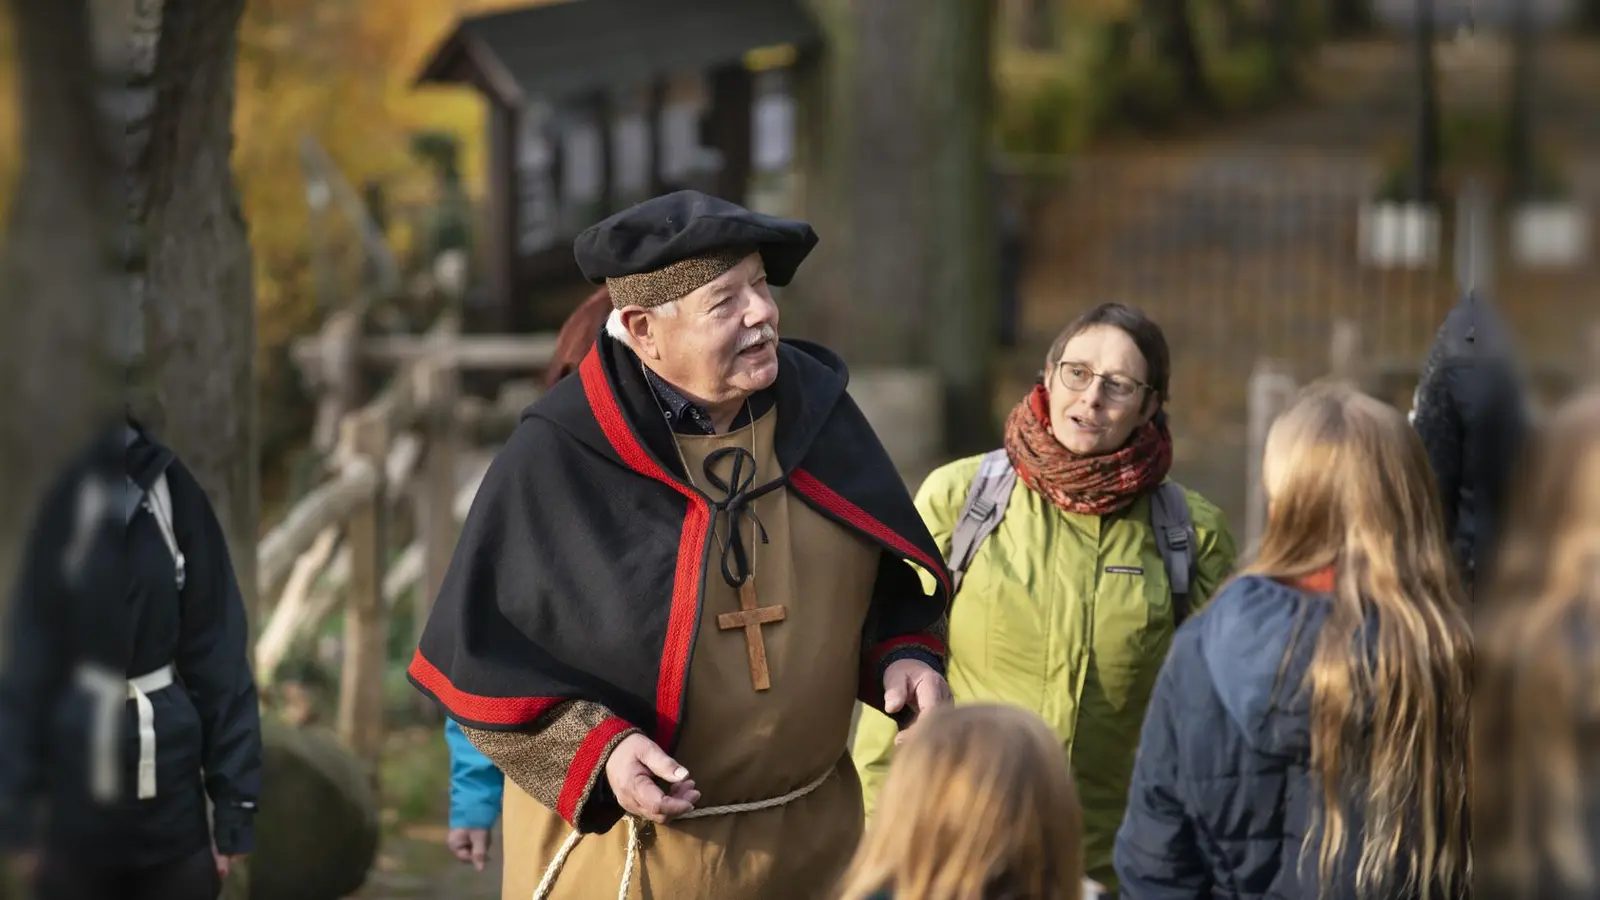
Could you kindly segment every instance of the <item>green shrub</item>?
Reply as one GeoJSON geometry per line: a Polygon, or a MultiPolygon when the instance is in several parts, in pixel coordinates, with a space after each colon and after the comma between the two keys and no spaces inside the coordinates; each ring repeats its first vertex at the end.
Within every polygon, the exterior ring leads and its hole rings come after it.
{"type": "Polygon", "coordinates": [[[1133,58],[1112,72],[1106,80],[1104,101],[1100,108],[1100,125],[1114,129],[1120,126],[1155,132],[1166,131],[1176,125],[1184,110],[1185,102],[1183,86],[1176,68],[1168,62],[1152,58],[1133,58]]]}
{"type": "Polygon", "coordinates": [[[1269,107],[1284,97],[1286,85],[1279,79],[1273,52],[1263,43],[1255,43],[1235,51],[1220,53],[1209,63],[1209,73],[1212,87],[1221,112],[1234,114],[1258,111],[1269,107]]]}
{"type": "Polygon", "coordinates": [[[385,808],[390,813],[385,824],[386,832],[404,824],[423,822],[445,822],[447,817],[449,786],[449,751],[442,728],[414,728],[391,733],[384,750],[381,766],[381,781],[385,808]]]}
{"type": "Polygon", "coordinates": [[[995,123],[1002,152],[1021,155],[1046,155],[1070,153],[1080,147],[1089,135],[1092,103],[1085,89],[1064,75],[1054,75],[1028,85],[1013,83],[1001,92],[995,123]]]}
{"type": "MultiPolygon", "coordinates": [[[[1509,118],[1501,114],[1471,111],[1443,115],[1440,124],[1440,179],[1446,186],[1468,169],[1497,171],[1499,175],[1508,175],[1509,118]]],[[[1533,150],[1533,198],[1546,201],[1561,199],[1570,195],[1571,185],[1560,158],[1547,147],[1538,145],[1537,138],[1533,150]]],[[[1408,142],[1392,154],[1379,185],[1376,199],[1388,201],[1410,200],[1413,190],[1414,146],[1408,142]]]]}

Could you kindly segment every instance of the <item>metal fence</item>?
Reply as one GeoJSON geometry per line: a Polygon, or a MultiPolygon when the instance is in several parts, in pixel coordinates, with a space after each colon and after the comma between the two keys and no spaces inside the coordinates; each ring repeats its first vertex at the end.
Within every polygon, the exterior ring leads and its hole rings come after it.
{"type": "MultiPolygon", "coordinates": [[[[1070,318],[1100,301],[1121,301],[1140,307],[1164,326],[1173,354],[1171,418],[1178,446],[1174,476],[1215,500],[1242,529],[1248,449],[1247,385],[1259,360],[1276,359],[1302,382],[1327,373],[1335,325],[1346,321],[1358,327],[1362,360],[1395,371],[1419,361],[1457,294],[1457,197],[1433,211],[1377,203],[1384,173],[1369,160],[1303,155],[1229,153],[1195,158],[1093,158],[1026,175],[1033,211],[1031,257],[1022,290],[1024,335],[1008,391],[1036,368],[1053,334],[1070,318]]],[[[1595,314],[1593,254],[1542,268],[1516,257],[1514,217],[1494,211],[1489,220],[1499,266],[1487,266],[1493,289],[1531,356],[1545,361],[1571,358],[1574,324],[1595,314]]],[[[1584,180],[1571,208],[1592,215],[1600,195],[1584,180]]],[[[1564,214],[1552,208],[1545,217],[1545,244],[1550,244],[1564,214]]]]}

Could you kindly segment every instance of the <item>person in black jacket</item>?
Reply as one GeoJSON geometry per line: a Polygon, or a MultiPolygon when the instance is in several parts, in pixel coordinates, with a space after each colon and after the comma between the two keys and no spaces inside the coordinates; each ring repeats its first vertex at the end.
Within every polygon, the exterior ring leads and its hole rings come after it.
{"type": "Polygon", "coordinates": [[[170,450],[132,420],[107,432],[53,485],[33,525],[13,603],[5,670],[0,675],[0,852],[19,862],[40,900],[118,898],[213,900],[234,860],[252,850],[252,824],[262,769],[259,706],[248,658],[245,610],[219,522],[198,482],[170,450]]]}
{"type": "Polygon", "coordinates": [[[1125,817],[1113,852],[1122,900],[1193,900],[1197,898],[1361,898],[1458,900],[1471,894],[1468,812],[1471,639],[1460,585],[1421,441],[1395,408],[1346,387],[1316,386],[1272,426],[1263,462],[1269,517],[1258,557],[1201,612],[1178,629],[1146,710],[1125,817]]]}
{"type": "Polygon", "coordinates": [[[1507,485],[1515,458],[1529,426],[1522,381],[1515,362],[1510,334],[1490,302],[1476,292],[1467,292],[1449,312],[1436,337],[1423,368],[1414,404],[1413,423],[1426,449],[1440,491],[1447,531],[1469,588],[1484,581],[1486,564],[1493,558],[1496,534],[1507,500],[1507,485]]]}

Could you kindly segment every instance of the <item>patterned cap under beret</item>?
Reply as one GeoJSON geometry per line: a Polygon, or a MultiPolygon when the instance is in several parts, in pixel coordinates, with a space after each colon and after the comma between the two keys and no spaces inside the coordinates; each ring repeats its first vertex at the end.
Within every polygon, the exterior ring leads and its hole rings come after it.
{"type": "Polygon", "coordinates": [[[616,310],[631,306],[651,307],[678,299],[728,271],[752,252],[761,254],[769,284],[786,286],[819,238],[809,224],[756,213],[728,201],[686,189],[647,200],[589,227],[575,239],[574,254],[586,280],[609,287],[616,310]]]}

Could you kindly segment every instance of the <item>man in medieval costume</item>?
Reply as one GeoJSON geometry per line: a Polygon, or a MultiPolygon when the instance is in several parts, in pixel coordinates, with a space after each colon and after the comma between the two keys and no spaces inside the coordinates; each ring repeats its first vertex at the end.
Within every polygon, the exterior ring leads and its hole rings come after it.
{"type": "Polygon", "coordinates": [[[574,249],[584,276],[609,288],[614,310],[578,371],[529,408],[482,483],[409,675],[506,775],[504,897],[781,899],[824,897],[849,861],[862,829],[862,793],[845,746],[856,699],[910,723],[915,714],[950,700],[943,672],[949,573],[881,444],[846,390],[847,372],[838,356],[812,343],[777,337],[779,315],[768,286],[787,284],[818,239],[809,225],[758,214],[697,192],[681,191],[641,203],[583,232],[574,249]],[[930,572],[939,588],[925,594],[918,570],[930,572]]]}
{"type": "Polygon", "coordinates": [[[1478,291],[1468,290],[1447,315],[1423,364],[1411,420],[1427,451],[1438,482],[1447,529],[1469,590],[1482,583],[1494,554],[1498,524],[1504,512],[1512,466],[1530,422],[1526,395],[1509,331],[1490,301],[1478,291]]]}

